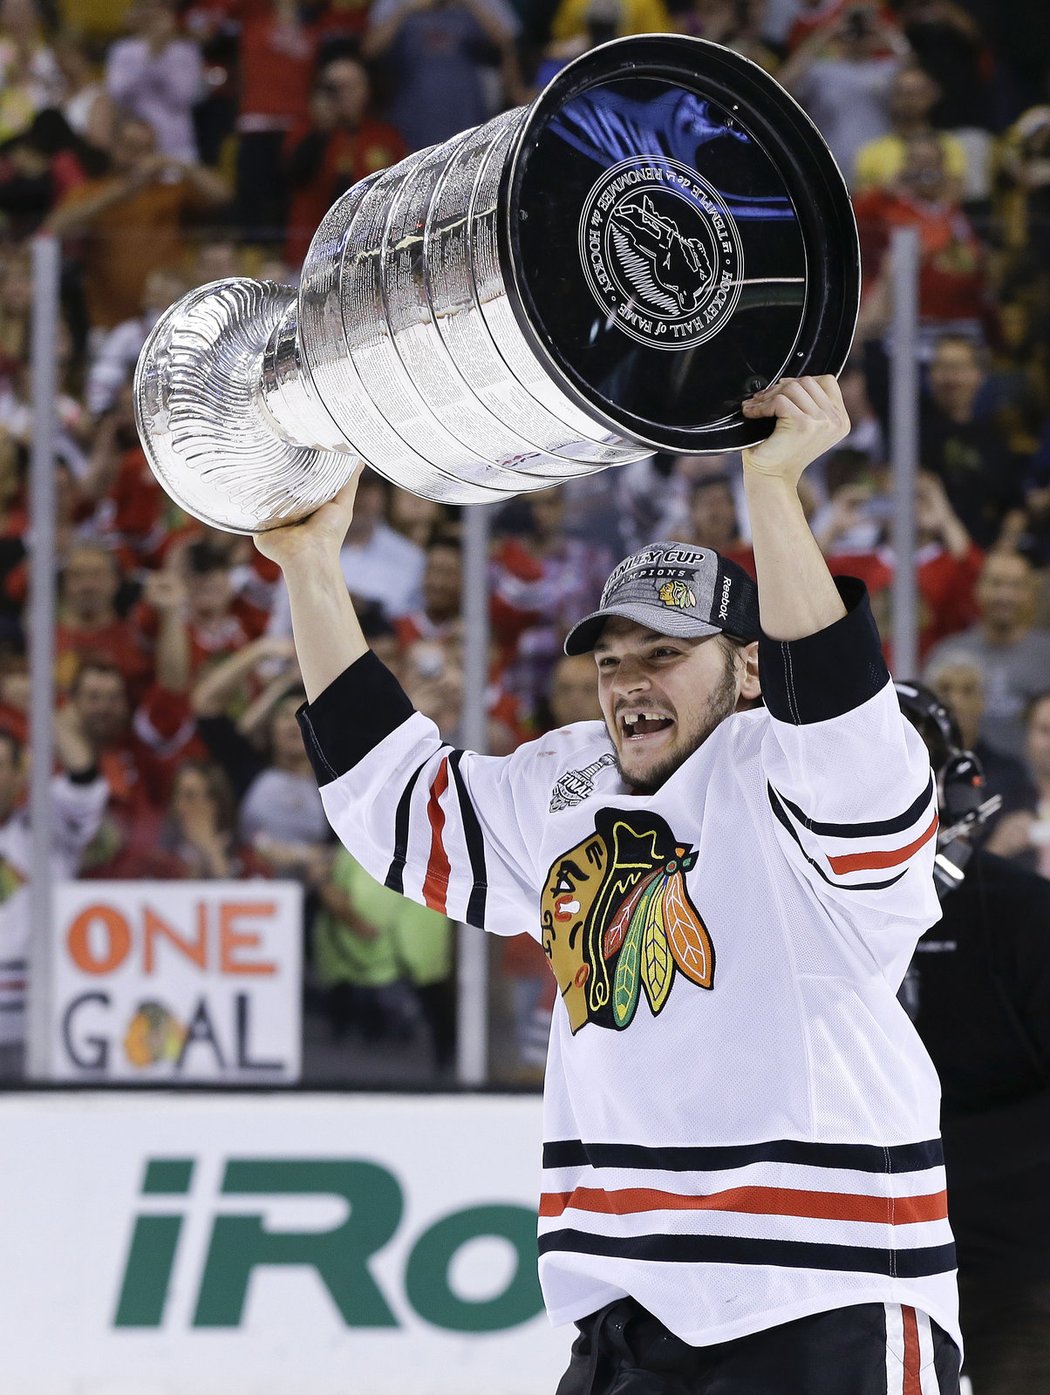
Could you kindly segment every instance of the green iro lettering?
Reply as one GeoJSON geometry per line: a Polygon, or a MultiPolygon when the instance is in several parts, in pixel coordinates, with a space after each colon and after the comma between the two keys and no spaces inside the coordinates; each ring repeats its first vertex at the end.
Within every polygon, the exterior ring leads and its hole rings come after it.
{"type": "Polygon", "coordinates": [[[194,1327],[237,1327],[241,1320],[251,1273],[255,1268],[273,1265],[308,1266],[318,1273],[348,1326],[397,1327],[397,1320],[368,1269],[368,1260],[392,1238],[403,1212],[403,1192],[392,1174],[377,1164],[353,1160],[232,1159],[227,1163],[222,1188],[223,1195],[319,1195],[344,1197],[351,1211],[346,1220],[329,1231],[267,1231],[262,1214],[215,1217],[193,1322],[194,1327]]]}
{"type": "MultiPolygon", "coordinates": [[[[153,1214],[138,1217],[134,1227],[114,1322],[115,1327],[157,1327],[161,1326],[183,1218],[180,1214],[153,1214]]],[[[194,1165],[192,1159],[153,1159],[148,1162],[142,1188],[143,1195],[184,1195],[189,1192],[194,1165]]]]}
{"type": "Polygon", "coordinates": [[[423,1233],[412,1250],[406,1270],[406,1292],[412,1306],[421,1317],[439,1327],[459,1332],[488,1332],[506,1329],[530,1320],[543,1309],[536,1267],[536,1211],[522,1206],[505,1204],[471,1207],[442,1218],[423,1233]],[[470,1240],[491,1235],[509,1241],[517,1253],[515,1272],[502,1293],[479,1301],[465,1300],[453,1292],[449,1283],[449,1270],[456,1252],[470,1240]]]}

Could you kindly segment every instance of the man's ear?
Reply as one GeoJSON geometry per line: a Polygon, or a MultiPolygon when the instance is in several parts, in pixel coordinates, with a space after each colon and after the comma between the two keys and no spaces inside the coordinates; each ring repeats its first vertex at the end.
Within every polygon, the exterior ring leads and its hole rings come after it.
{"type": "Polygon", "coordinates": [[[753,641],[739,650],[743,668],[743,674],[738,693],[738,701],[754,702],[761,697],[761,690],[759,676],[758,647],[758,641],[753,641]]]}

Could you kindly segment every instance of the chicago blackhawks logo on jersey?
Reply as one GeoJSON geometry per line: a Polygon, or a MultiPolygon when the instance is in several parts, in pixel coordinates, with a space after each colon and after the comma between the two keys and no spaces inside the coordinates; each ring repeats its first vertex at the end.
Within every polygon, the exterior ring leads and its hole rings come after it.
{"type": "Polygon", "coordinates": [[[715,958],[711,938],[687,891],[684,874],[695,864],[695,851],[677,841],[665,821],[654,813],[601,809],[595,817],[595,832],[554,860],[546,876],[541,901],[542,942],[565,1003],[573,1034],[588,1022],[621,1031],[631,1024],[643,995],[653,1016],[662,1010],[679,973],[699,987],[712,988],[715,958]]]}

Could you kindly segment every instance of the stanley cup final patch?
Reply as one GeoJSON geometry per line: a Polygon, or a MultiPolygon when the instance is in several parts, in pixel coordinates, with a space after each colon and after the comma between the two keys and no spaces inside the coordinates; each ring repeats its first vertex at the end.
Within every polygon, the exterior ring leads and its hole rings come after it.
{"type": "Polygon", "coordinates": [[[740,235],[729,209],[715,188],[685,164],[663,156],[637,156],[621,161],[600,175],[585,199],[579,225],[579,251],[586,280],[597,302],[625,334],[653,348],[680,351],[711,339],[729,321],[739,299],[743,277],[743,256],[740,235]]]}
{"type": "Polygon", "coordinates": [[[582,769],[568,771],[559,778],[552,790],[549,811],[553,813],[572,807],[582,802],[592,793],[594,786],[594,776],[603,768],[616,764],[616,756],[612,753],[605,753],[596,761],[582,769]]]}

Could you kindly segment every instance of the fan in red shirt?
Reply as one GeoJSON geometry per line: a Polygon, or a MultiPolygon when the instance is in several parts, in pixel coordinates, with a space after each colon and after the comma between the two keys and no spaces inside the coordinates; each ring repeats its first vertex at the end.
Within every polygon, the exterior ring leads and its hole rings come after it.
{"type": "MultiPolygon", "coordinates": [[[[266,612],[235,593],[230,552],[209,538],[198,538],[182,550],[178,568],[185,586],[187,606],[186,622],[189,647],[189,679],[195,681],[206,664],[233,654],[264,632],[268,618],[266,612]]],[[[160,617],[156,608],[146,598],[135,607],[131,617],[145,647],[150,649],[155,645],[160,626],[160,617]]]]}
{"type": "Polygon", "coordinates": [[[400,160],[407,154],[402,140],[393,127],[376,119],[369,111],[371,88],[367,70],[359,60],[347,55],[329,60],[321,69],[310,100],[310,127],[289,141],[285,170],[292,193],[284,258],[294,268],[301,264],[315,230],[333,203],[359,180],[400,160]]]}
{"type": "MultiPolygon", "coordinates": [[[[978,616],[974,591],[985,555],[975,544],[950,503],[939,477],[924,471],[917,480],[915,499],[917,536],[915,558],[919,608],[918,647],[921,661],[940,640],[968,628],[978,616]]],[[[896,565],[895,554],[890,546],[880,546],[868,552],[835,553],[836,538],[856,528],[863,520],[865,507],[871,495],[863,486],[846,485],[833,498],[832,520],[821,539],[832,574],[858,576],[867,585],[885,642],[883,647],[888,666],[893,664],[889,601],[896,565]]]]}
{"type": "Polygon", "coordinates": [[[29,740],[29,723],[28,716],[31,700],[31,689],[27,658],[23,652],[0,652],[0,729],[10,732],[24,747],[29,740]]]}
{"type": "Polygon", "coordinates": [[[98,418],[82,492],[95,504],[93,523],[94,533],[118,558],[122,567],[131,574],[138,568],[155,566],[170,529],[173,506],[151,470],[135,429],[131,385],[126,382],[118,392],[113,407],[98,418]]]}
{"type": "Polygon", "coordinates": [[[921,320],[938,324],[963,323],[982,324],[990,314],[986,252],[964,212],[952,196],[944,162],[944,152],[937,132],[915,134],[906,140],[903,168],[895,187],[873,189],[854,198],[854,206],[860,234],[865,283],[873,291],[886,271],[887,255],[893,231],[899,227],[916,227],[920,236],[919,307],[921,320]]]}
{"type": "Polygon", "coordinates": [[[237,222],[248,241],[268,243],[281,236],[287,219],[285,182],[276,177],[282,146],[289,132],[306,123],[310,88],[319,42],[319,29],[300,12],[314,7],[301,6],[297,0],[203,0],[192,7],[190,20],[193,30],[202,37],[235,26],[238,30],[238,101],[236,170],[237,222]]]}
{"type": "MultiPolygon", "coordinates": [[[[461,597],[462,593],[462,563],[460,541],[450,531],[433,537],[426,548],[426,563],[422,583],[423,604],[420,610],[395,617],[393,623],[406,686],[419,707],[451,733],[459,720],[463,694],[461,597]]],[[[517,700],[503,685],[501,657],[497,648],[492,657],[486,694],[490,753],[511,751],[529,735],[517,700]]]]}
{"type": "Polygon", "coordinates": [[[75,675],[69,697],[111,792],[102,826],[86,853],[85,875],[106,878],[163,877],[178,873],[169,859],[158,853],[158,841],[175,774],[185,759],[206,752],[202,744],[195,740],[193,722],[178,721],[178,697],[155,687],[133,713],[126,681],[118,666],[105,659],[86,658],[75,675]]]}
{"type": "Polygon", "coordinates": [[[402,654],[417,640],[425,639],[443,642],[458,639],[461,627],[462,560],[459,539],[450,533],[433,537],[426,546],[426,559],[422,582],[422,606],[420,610],[396,616],[392,622],[402,654]]]}
{"type": "Polygon", "coordinates": [[[237,540],[183,513],[163,490],[148,463],[135,429],[130,385],[124,385],[112,410],[99,419],[84,489],[91,500],[97,500],[92,521],[93,534],[116,554],[127,575],[175,565],[176,558],[197,540],[208,539],[224,550],[233,549],[235,588],[246,604],[245,623],[253,630],[260,621],[256,612],[269,612],[280,570],[251,546],[248,539],[237,540]]]}
{"type": "Polygon", "coordinates": [[[141,698],[152,677],[153,662],[133,623],[119,615],[115,603],[123,579],[116,557],[101,543],[81,541],[69,550],[60,581],[58,622],[55,633],[56,685],[61,692],[68,692],[82,661],[88,657],[105,657],[117,668],[127,683],[133,702],[141,698]]]}

